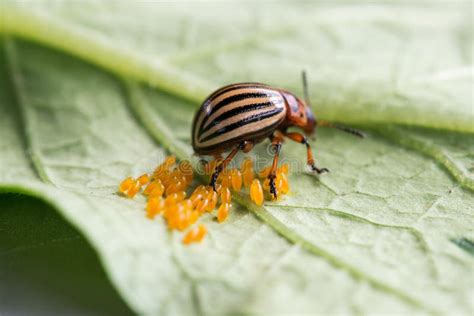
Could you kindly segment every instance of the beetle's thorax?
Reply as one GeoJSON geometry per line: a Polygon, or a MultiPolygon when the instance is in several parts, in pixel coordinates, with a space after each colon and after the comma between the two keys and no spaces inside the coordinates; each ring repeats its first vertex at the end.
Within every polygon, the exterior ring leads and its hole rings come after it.
{"type": "Polygon", "coordinates": [[[286,118],[285,122],[282,127],[289,127],[293,126],[301,128],[307,135],[313,134],[317,123],[315,118],[310,107],[302,100],[293,94],[284,90],[279,91],[285,99],[286,113],[286,118]]]}

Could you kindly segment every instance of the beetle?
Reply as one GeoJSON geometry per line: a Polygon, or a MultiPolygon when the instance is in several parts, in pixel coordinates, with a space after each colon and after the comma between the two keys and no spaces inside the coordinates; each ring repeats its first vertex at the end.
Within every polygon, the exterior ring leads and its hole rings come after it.
{"type": "Polygon", "coordinates": [[[306,136],[313,135],[317,126],[323,126],[336,128],[362,138],[365,134],[355,129],[326,121],[317,120],[312,111],[310,105],[306,75],[303,70],[302,74],[304,97],[304,101],[289,91],[260,83],[237,83],[225,86],[217,90],[206,98],[194,116],[192,128],[192,145],[196,155],[211,155],[217,158],[225,151],[231,150],[227,157],[215,168],[210,180],[210,185],[215,189],[217,178],[240,150],[247,154],[258,143],[269,137],[272,144],[274,155],[272,166],[268,176],[271,194],[276,198],[277,194],[275,182],[278,160],[284,138],[288,138],[306,146],[307,154],[307,163],[313,171],[319,174],[330,171],[326,168],[318,168],[315,164],[311,147],[306,136]],[[287,131],[292,127],[300,128],[304,133],[287,131]]]}

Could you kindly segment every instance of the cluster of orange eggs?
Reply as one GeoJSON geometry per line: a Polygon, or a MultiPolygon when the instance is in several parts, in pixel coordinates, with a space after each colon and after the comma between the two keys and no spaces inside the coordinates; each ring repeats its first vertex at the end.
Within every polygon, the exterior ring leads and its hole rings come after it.
{"type": "MultiPolygon", "coordinates": [[[[156,168],[151,175],[144,174],[137,178],[128,177],[119,184],[119,192],[127,197],[132,198],[140,191],[147,197],[146,214],[148,218],[153,219],[159,214],[163,215],[167,223],[169,229],[183,231],[195,224],[200,217],[207,212],[212,212],[217,206],[220,199],[220,204],[217,210],[217,220],[220,224],[227,219],[231,206],[231,190],[238,192],[244,187],[250,187],[250,198],[258,205],[262,205],[264,200],[264,190],[269,192],[269,182],[267,178],[270,171],[270,166],[259,172],[258,177],[266,179],[263,184],[254,175],[252,161],[248,159],[244,160],[240,169],[224,169],[218,177],[215,192],[211,186],[200,185],[194,189],[188,198],[186,192],[193,180],[193,170],[189,161],[182,161],[177,164],[174,155],[166,158],[164,162],[156,168]]],[[[287,176],[289,169],[288,164],[284,164],[277,170],[275,184],[280,195],[289,192],[289,186],[287,176]]],[[[203,224],[189,230],[183,239],[183,243],[187,244],[200,241],[207,235],[207,229],[203,224]]],[[[205,173],[211,175],[221,160],[214,160],[205,165],[205,173]]]]}
{"type": "MultiPolygon", "coordinates": [[[[236,168],[223,170],[220,174],[217,181],[219,185],[216,187],[219,192],[220,186],[229,188],[230,187],[237,192],[241,190],[242,186],[249,187],[250,196],[252,201],[259,205],[263,204],[265,197],[265,192],[267,192],[272,199],[274,197],[270,194],[270,181],[268,177],[271,170],[271,165],[258,172],[258,177],[258,179],[255,175],[252,160],[246,158],[242,163],[240,170],[236,168]],[[262,184],[259,178],[263,180],[263,188],[262,184]]],[[[289,170],[289,165],[285,163],[277,169],[275,177],[275,185],[279,196],[289,193],[289,182],[287,177],[289,170]]],[[[206,174],[211,175],[220,160],[214,160],[207,164],[205,170],[206,174]]]]}
{"type": "MultiPolygon", "coordinates": [[[[158,214],[162,214],[166,221],[169,229],[183,231],[195,223],[202,214],[207,211],[212,211],[215,206],[209,203],[203,206],[198,200],[197,196],[202,197],[202,193],[211,196],[217,193],[202,186],[198,187],[193,193],[190,198],[186,199],[186,191],[193,181],[193,172],[191,164],[187,161],[182,161],[177,165],[175,156],[171,156],[166,158],[164,162],[155,169],[151,175],[145,174],[135,179],[129,177],[123,180],[119,187],[119,192],[132,199],[138,192],[142,191],[143,195],[147,197],[146,212],[146,216],[153,220],[158,214]]],[[[184,244],[201,241],[207,233],[207,228],[203,225],[199,225],[188,232],[183,239],[184,244]]],[[[214,199],[217,204],[217,197],[214,199]]]]}

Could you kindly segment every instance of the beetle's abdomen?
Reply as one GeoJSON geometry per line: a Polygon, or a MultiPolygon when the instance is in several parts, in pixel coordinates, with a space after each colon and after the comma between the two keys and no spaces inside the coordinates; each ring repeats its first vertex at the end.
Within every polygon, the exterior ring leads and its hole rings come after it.
{"type": "Polygon", "coordinates": [[[228,150],[230,146],[245,140],[258,140],[271,134],[274,130],[285,118],[286,114],[285,101],[279,91],[262,84],[252,83],[242,83],[224,87],[218,90],[206,99],[196,114],[193,124],[193,148],[197,154],[207,154],[228,150]]]}

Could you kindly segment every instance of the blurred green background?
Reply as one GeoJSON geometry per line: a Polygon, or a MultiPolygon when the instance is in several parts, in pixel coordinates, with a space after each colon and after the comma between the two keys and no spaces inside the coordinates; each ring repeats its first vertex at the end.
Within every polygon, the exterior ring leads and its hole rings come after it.
{"type": "Polygon", "coordinates": [[[2,194],[0,200],[0,315],[131,315],[132,313],[123,302],[107,278],[95,252],[81,234],[63,219],[54,208],[38,199],[16,194],[2,194]]]}

